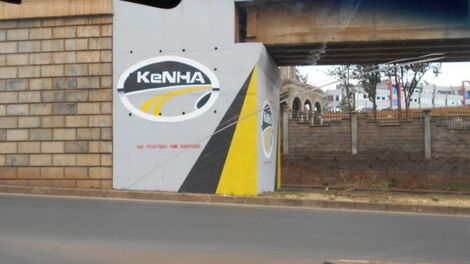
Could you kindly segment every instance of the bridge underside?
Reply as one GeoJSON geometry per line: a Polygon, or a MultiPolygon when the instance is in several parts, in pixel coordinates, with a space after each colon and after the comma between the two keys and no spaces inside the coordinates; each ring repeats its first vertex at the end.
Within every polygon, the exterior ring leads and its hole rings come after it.
{"type": "Polygon", "coordinates": [[[436,53],[442,54],[441,62],[470,61],[470,2],[463,0],[429,0],[424,4],[419,1],[389,0],[364,0],[360,1],[342,0],[319,0],[315,1],[297,0],[251,0],[237,3],[237,14],[239,30],[238,42],[260,42],[264,43],[277,64],[281,66],[297,65],[366,64],[382,63],[436,53]]]}
{"type": "Polygon", "coordinates": [[[279,44],[266,44],[267,48],[274,60],[279,66],[297,65],[310,65],[314,64],[321,65],[346,64],[378,64],[406,58],[411,58],[436,53],[441,53],[444,58],[439,61],[444,62],[449,62],[470,61],[470,38],[466,39],[443,39],[421,40],[393,41],[385,41],[326,43],[279,44]]]}

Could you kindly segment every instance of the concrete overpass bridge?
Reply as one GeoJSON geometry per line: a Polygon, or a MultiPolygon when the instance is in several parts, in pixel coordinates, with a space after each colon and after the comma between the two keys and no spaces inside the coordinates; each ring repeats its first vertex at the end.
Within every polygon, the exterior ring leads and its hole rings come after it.
{"type": "MultiPolygon", "coordinates": [[[[24,0],[22,5],[0,4],[0,104],[4,134],[0,168],[1,183],[9,184],[152,190],[247,195],[276,190],[280,183],[278,120],[288,120],[279,109],[282,83],[277,66],[287,65],[385,62],[432,53],[443,53],[441,61],[456,61],[469,60],[470,28],[468,0],[412,0],[356,0],[183,0],[173,9],[152,8],[117,0],[47,0],[24,0]],[[47,157],[49,161],[32,162],[32,154],[47,157]],[[186,76],[200,76],[198,86],[186,76]],[[165,72],[179,77],[159,78],[165,72]],[[152,75],[150,83],[141,77],[152,75]],[[32,122],[19,122],[27,116],[32,122]],[[65,147],[69,142],[77,146],[72,148],[65,147]],[[78,169],[72,173],[67,170],[73,167],[78,169]],[[264,44],[274,60],[270,60],[264,44]]],[[[315,98],[301,98],[292,105],[315,107],[315,98]]]]}
{"type": "MultiPolygon", "coordinates": [[[[363,64],[381,63],[433,53],[443,53],[443,62],[470,61],[470,0],[392,0],[233,0],[237,6],[235,20],[236,33],[235,40],[239,42],[263,42],[278,66],[297,65],[363,64]]],[[[54,0],[41,3],[31,0],[8,0],[7,2],[22,2],[21,6],[0,4],[0,15],[1,19],[10,19],[72,15],[112,13],[112,0],[97,1],[79,0],[73,2],[54,0]]],[[[170,8],[182,2],[178,0],[125,0],[131,2],[170,8]]]]}
{"type": "Polygon", "coordinates": [[[278,66],[295,65],[363,64],[382,63],[399,59],[414,57],[432,53],[443,53],[442,62],[470,61],[470,0],[442,0],[414,1],[396,0],[392,1],[382,0],[255,0],[251,1],[237,1],[238,36],[237,42],[261,42],[265,44],[278,66]]]}

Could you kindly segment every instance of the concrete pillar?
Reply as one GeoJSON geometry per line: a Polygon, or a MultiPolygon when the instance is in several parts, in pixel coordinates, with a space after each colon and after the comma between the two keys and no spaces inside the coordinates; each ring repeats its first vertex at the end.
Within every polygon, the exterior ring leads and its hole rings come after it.
{"type": "Polygon", "coordinates": [[[425,156],[425,160],[431,160],[432,156],[432,151],[431,147],[432,143],[431,134],[431,124],[430,122],[431,118],[430,114],[431,112],[430,110],[426,110],[422,113],[424,113],[424,144],[425,156]]]}
{"type": "Polygon", "coordinates": [[[357,113],[352,113],[351,116],[351,139],[352,155],[356,155],[357,154],[358,144],[358,118],[357,113]]]}
{"type": "Polygon", "coordinates": [[[282,138],[283,154],[288,154],[289,146],[288,141],[289,135],[289,131],[288,127],[289,123],[289,111],[287,107],[282,107],[282,138]]]}

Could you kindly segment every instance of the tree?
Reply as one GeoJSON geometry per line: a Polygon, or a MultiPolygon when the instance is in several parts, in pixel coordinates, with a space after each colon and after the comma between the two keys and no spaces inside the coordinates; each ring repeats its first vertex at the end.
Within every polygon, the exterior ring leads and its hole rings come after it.
{"type": "Polygon", "coordinates": [[[358,65],[356,68],[356,75],[358,79],[364,88],[364,92],[368,94],[368,98],[372,103],[373,105],[374,119],[376,119],[377,113],[377,104],[376,102],[377,86],[382,80],[382,72],[378,70],[380,65],[374,64],[372,65],[358,65]]]}
{"type": "Polygon", "coordinates": [[[349,111],[350,113],[356,109],[355,98],[356,93],[354,85],[350,82],[354,79],[355,75],[356,77],[355,72],[357,67],[353,65],[339,65],[330,70],[328,70],[327,74],[340,80],[339,86],[343,89],[343,99],[341,103],[341,109],[349,111]]]}
{"type": "MultiPolygon", "coordinates": [[[[398,66],[393,68],[389,74],[393,75],[395,82],[399,88],[400,84],[403,90],[406,114],[408,115],[411,99],[414,93],[417,86],[427,72],[431,71],[437,77],[441,72],[441,63],[417,63],[415,64],[398,66]]],[[[400,109],[401,111],[401,103],[399,103],[400,109]]]]}
{"type": "Polygon", "coordinates": [[[303,73],[301,72],[299,67],[297,65],[295,68],[295,73],[298,80],[303,83],[307,84],[309,80],[308,79],[308,75],[307,73],[303,73]]]}
{"type": "Polygon", "coordinates": [[[348,99],[345,98],[347,97],[343,97],[339,103],[339,109],[343,112],[344,110],[344,112],[348,111],[346,112],[351,112],[351,107],[349,103],[348,104],[348,99]]]}

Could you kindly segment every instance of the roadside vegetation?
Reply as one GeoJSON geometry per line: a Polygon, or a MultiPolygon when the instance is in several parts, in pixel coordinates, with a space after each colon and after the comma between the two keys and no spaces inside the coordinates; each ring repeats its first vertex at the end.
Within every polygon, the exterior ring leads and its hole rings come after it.
{"type": "Polygon", "coordinates": [[[408,193],[384,191],[371,192],[351,190],[332,190],[326,189],[324,190],[300,191],[283,191],[265,193],[261,196],[268,197],[294,199],[305,199],[318,200],[337,201],[360,202],[396,204],[417,205],[452,206],[463,207],[470,207],[470,194],[455,194],[433,193],[414,194],[408,193]]]}

